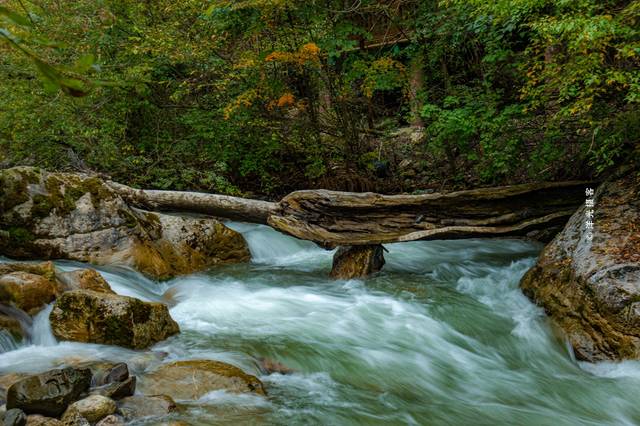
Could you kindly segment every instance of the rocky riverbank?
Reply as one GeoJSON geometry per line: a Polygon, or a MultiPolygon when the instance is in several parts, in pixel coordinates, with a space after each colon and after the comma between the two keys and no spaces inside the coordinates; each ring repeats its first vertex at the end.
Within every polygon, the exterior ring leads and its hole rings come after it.
{"type": "Polygon", "coordinates": [[[190,218],[148,212],[133,208],[99,178],[83,174],[49,173],[31,166],[0,170],[0,255],[21,259],[67,259],[99,264],[121,264],[130,266],[153,278],[164,279],[205,269],[218,264],[247,261],[251,256],[241,235],[213,218],[190,218]]]}
{"type": "Polygon", "coordinates": [[[544,309],[551,318],[565,333],[579,359],[591,361],[632,358],[640,358],[640,178],[636,172],[629,170],[619,174],[600,186],[594,195],[594,215],[592,219],[586,215],[587,207],[583,206],[574,215],[564,229],[543,251],[537,263],[521,280],[522,291],[544,309]],[[593,222],[593,230],[587,229],[587,220],[593,222]],[[587,236],[591,230],[592,240],[587,236]]]}

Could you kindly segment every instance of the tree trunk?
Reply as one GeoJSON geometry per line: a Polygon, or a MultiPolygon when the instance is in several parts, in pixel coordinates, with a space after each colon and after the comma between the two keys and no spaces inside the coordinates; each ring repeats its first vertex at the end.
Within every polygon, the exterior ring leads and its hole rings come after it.
{"type": "Polygon", "coordinates": [[[149,210],[155,210],[181,212],[194,212],[251,223],[267,224],[268,218],[278,207],[278,203],[222,195],[193,192],[150,190],[140,190],[113,182],[108,182],[109,186],[117,192],[131,205],[149,210]]]}

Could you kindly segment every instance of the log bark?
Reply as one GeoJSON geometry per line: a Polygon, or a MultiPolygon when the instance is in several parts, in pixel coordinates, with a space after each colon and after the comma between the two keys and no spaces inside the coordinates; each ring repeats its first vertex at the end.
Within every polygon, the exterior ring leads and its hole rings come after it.
{"type": "Polygon", "coordinates": [[[349,193],[320,190],[300,191],[292,193],[283,199],[277,212],[269,216],[268,224],[278,230],[301,239],[313,241],[326,248],[342,245],[370,245],[406,241],[487,237],[532,236],[537,232],[552,227],[560,228],[584,201],[585,188],[589,186],[589,182],[563,182],[557,183],[529,184],[420,195],[383,195],[372,193],[349,193]]]}
{"type": "Polygon", "coordinates": [[[131,205],[148,210],[154,210],[180,212],[189,212],[198,213],[252,223],[267,224],[268,217],[277,210],[278,204],[272,202],[214,194],[193,192],[134,189],[128,186],[110,181],[108,185],[113,189],[131,205]]]}

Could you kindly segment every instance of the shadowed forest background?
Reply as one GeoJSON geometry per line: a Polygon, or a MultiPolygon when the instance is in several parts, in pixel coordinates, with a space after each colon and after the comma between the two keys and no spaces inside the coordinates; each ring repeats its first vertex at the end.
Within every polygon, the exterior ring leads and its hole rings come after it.
{"type": "Polygon", "coordinates": [[[131,185],[152,188],[197,190],[273,198],[295,189],[314,188],[360,191],[396,192],[596,177],[637,155],[640,130],[640,1],[553,0],[331,1],[243,0],[239,1],[11,0],[0,2],[0,168],[26,163],[53,170],[92,170],[131,185]]]}

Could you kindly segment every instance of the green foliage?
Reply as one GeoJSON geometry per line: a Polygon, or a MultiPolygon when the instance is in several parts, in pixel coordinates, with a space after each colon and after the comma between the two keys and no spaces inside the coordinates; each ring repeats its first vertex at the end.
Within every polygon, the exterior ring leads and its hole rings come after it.
{"type": "Polygon", "coordinates": [[[396,191],[447,181],[459,186],[592,176],[616,165],[638,147],[640,87],[640,1],[498,0],[389,1],[362,0],[346,8],[343,1],[311,2],[299,0],[157,0],[150,8],[146,2],[126,0],[34,2],[9,0],[0,7],[0,99],[0,165],[31,164],[54,169],[94,169],[131,184],[149,187],[203,190],[234,194],[248,193],[279,194],[298,188],[320,186],[345,189],[353,177],[396,191]],[[415,147],[387,136],[398,127],[416,123],[418,117],[424,126],[424,141],[415,147]],[[427,171],[425,181],[405,182],[397,166],[405,157],[427,171]],[[375,179],[373,161],[389,163],[394,176],[385,180],[375,179]]]}

